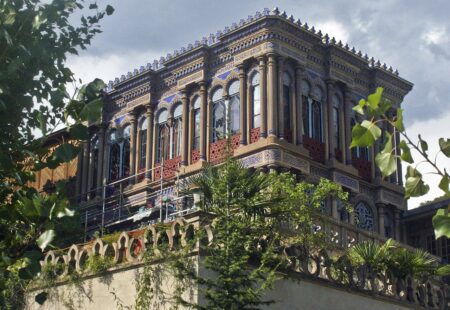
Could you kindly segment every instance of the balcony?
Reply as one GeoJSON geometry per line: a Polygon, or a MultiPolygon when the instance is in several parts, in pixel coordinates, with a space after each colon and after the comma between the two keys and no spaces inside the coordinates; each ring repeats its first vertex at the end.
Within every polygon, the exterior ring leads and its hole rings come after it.
{"type": "MultiPolygon", "coordinates": [[[[228,139],[223,139],[209,144],[209,161],[213,164],[217,164],[223,162],[225,158],[227,151],[227,147],[228,139]]],[[[236,134],[231,137],[230,145],[231,151],[230,149],[231,152],[238,148],[240,143],[240,134],[236,134]]]]}
{"type": "Polygon", "coordinates": [[[358,175],[364,180],[368,182],[371,182],[372,176],[372,163],[369,161],[365,159],[359,158],[355,156],[352,156],[352,164],[358,171],[358,175]]]}
{"type": "Polygon", "coordinates": [[[191,151],[191,164],[194,164],[200,160],[200,151],[199,149],[195,149],[191,151]]]}
{"type": "Polygon", "coordinates": [[[256,127],[258,128],[252,128],[250,131],[250,143],[254,143],[258,141],[260,137],[260,127],[256,127]]]}
{"type": "MultiPolygon", "coordinates": [[[[166,180],[175,177],[177,171],[181,163],[181,156],[177,156],[171,159],[164,160],[163,173],[162,178],[166,180]]],[[[154,180],[162,179],[161,178],[161,166],[160,162],[155,164],[154,176],[154,180]]]]}
{"type": "Polygon", "coordinates": [[[325,144],[318,140],[305,136],[303,136],[303,144],[304,146],[309,152],[310,157],[314,160],[318,162],[323,163],[325,162],[325,144]]]}

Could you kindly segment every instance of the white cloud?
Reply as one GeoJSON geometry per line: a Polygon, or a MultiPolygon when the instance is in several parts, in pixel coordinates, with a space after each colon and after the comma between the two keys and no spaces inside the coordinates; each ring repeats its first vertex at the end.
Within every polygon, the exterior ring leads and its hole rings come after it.
{"type": "Polygon", "coordinates": [[[435,27],[431,29],[429,29],[422,35],[422,39],[429,45],[430,44],[440,44],[444,43],[448,41],[447,30],[446,32],[446,27],[442,26],[438,27],[435,27]]]}
{"type": "MultiPolygon", "coordinates": [[[[450,138],[450,113],[447,113],[440,118],[432,120],[420,121],[415,123],[407,129],[408,135],[413,138],[417,138],[418,134],[420,134],[424,140],[428,142],[430,159],[434,160],[439,150],[438,139],[442,137],[445,138],[450,138]]],[[[411,198],[408,202],[409,208],[415,208],[422,202],[434,199],[434,198],[442,195],[443,193],[438,187],[440,176],[428,173],[434,171],[429,164],[421,164],[417,167],[424,175],[425,182],[430,186],[430,190],[428,194],[424,196],[416,198],[411,198]]],[[[441,153],[437,156],[437,165],[442,169],[450,167],[450,159],[446,157],[441,153]]],[[[418,156],[418,154],[413,152],[413,156],[417,162],[421,161],[421,157],[418,156]]],[[[403,170],[406,171],[406,165],[404,165],[403,170]]]]}
{"type": "Polygon", "coordinates": [[[340,23],[334,20],[328,20],[317,23],[317,28],[321,30],[324,33],[328,33],[330,37],[335,37],[337,41],[341,40],[344,44],[348,42],[349,37],[349,33],[343,24],[340,23]]]}

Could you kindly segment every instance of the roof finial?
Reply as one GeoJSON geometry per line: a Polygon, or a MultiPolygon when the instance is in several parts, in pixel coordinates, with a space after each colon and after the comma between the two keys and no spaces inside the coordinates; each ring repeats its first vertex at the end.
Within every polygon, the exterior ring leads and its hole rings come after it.
{"type": "Polygon", "coordinates": [[[278,7],[274,7],[274,10],[273,8],[271,12],[272,14],[273,15],[279,15],[280,12],[279,11],[278,7]]]}

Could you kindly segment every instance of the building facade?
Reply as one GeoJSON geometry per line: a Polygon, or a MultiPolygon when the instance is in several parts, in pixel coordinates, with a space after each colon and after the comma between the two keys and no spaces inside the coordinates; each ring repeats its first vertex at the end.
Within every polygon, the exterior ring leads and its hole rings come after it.
{"type": "Polygon", "coordinates": [[[348,214],[337,200],[324,202],[323,211],[334,221],[363,232],[403,240],[400,218],[407,207],[404,201],[400,162],[397,174],[384,181],[374,163],[374,155],[379,147],[349,149],[352,125],[358,120],[352,108],[361,98],[365,98],[379,86],[384,87],[384,95],[398,107],[407,93],[412,89],[412,84],[399,76],[398,72],[350,47],[276,9],[270,11],[265,9],[224,29],[118,78],[107,85],[102,121],[90,125],[91,139],[83,143],[83,152],[79,155],[76,195],[81,203],[84,222],[87,232],[114,225],[123,228],[146,219],[155,220],[152,212],[161,219],[184,208],[183,204],[174,203],[172,209],[163,206],[163,197],[177,202],[176,186],[185,178],[198,172],[206,162],[217,164],[223,160],[227,147],[247,166],[262,169],[290,170],[303,179],[314,183],[323,177],[341,184],[349,193],[354,212],[348,214]]]}

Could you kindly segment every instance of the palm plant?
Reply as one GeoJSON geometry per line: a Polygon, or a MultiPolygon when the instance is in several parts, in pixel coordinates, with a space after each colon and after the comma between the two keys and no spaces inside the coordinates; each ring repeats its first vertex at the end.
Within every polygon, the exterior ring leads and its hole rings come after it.
{"type": "Polygon", "coordinates": [[[392,251],[395,247],[395,243],[392,239],[388,239],[385,243],[381,244],[371,240],[362,242],[352,247],[348,250],[347,254],[352,264],[358,267],[363,266],[369,266],[372,270],[376,271],[380,271],[384,270],[392,259],[392,251]]]}
{"type": "Polygon", "coordinates": [[[427,276],[435,274],[438,266],[438,262],[437,258],[431,255],[423,249],[416,249],[396,248],[392,255],[387,267],[391,270],[394,275],[400,278],[404,278],[409,275],[414,276],[427,276]]]}

